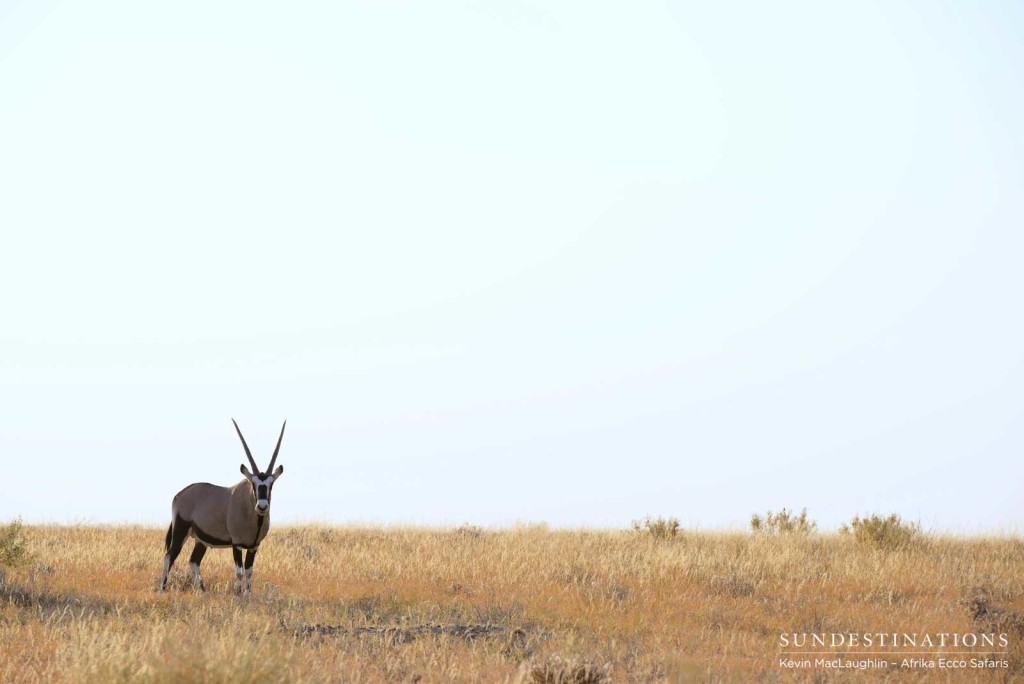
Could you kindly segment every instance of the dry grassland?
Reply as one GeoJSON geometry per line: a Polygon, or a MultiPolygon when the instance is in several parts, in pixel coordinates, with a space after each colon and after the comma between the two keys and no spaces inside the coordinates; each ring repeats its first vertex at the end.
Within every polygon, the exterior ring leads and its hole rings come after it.
{"type": "Polygon", "coordinates": [[[686,533],[661,541],[633,531],[551,531],[541,526],[498,531],[385,528],[274,527],[257,558],[251,598],[233,596],[234,571],[229,550],[211,550],[203,564],[207,594],[192,592],[187,570],[190,541],[176,564],[168,594],[156,595],[165,529],[137,527],[24,527],[33,562],[9,571],[0,593],[0,680],[7,682],[352,682],[847,681],[1024,681],[1024,542],[1009,538],[925,538],[904,548],[880,551],[835,534],[766,536],[735,533],[686,533]],[[963,673],[790,671],[779,668],[779,635],[784,632],[1005,632],[1009,635],[1009,669],[963,673]]]}

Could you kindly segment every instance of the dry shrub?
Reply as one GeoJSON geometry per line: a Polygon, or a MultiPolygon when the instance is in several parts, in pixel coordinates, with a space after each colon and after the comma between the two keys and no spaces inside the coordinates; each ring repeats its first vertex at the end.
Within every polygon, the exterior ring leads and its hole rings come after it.
{"type": "Polygon", "coordinates": [[[1015,611],[992,604],[991,592],[984,589],[975,589],[969,597],[961,601],[967,608],[972,618],[984,631],[999,632],[1008,631],[1020,636],[1024,636],[1024,616],[1015,611]]]}
{"type": "Polygon", "coordinates": [[[890,550],[904,547],[919,540],[922,534],[919,524],[903,521],[899,515],[894,513],[886,517],[873,514],[869,517],[863,517],[855,516],[849,525],[843,525],[839,531],[846,536],[852,534],[855,541],[859,544],[864,544],[878,548],[890,550]]]}
{"type": "Polygon", "coordinates": [[[467,523],[465,523],[454,529],[454,532],[457,536],[470,539],[477,539],[484,535],[484,531],[481,527],[467,523]]]}
{"type": "Polygon", "coordinates": [[[632,529],[640,534],[646,534],[655,539],[660,540],[666,540],[675,538],[678,534],[680,530],[680,521],[676,517],[665,518],[659,517],[654,519],[647,515],[643,520],[636,520],[632,521],[632,529]]]}
{"type": "Polygon", "coordinates": [[[600,684],[610,679],[610,664],[598,665],[590,661],[564,658],[556,655],[541,663],[535,664],[530,668],[526,681],[532,684],[600,684]]]}
{"type": "Polygon", "coordinates": [[[32,559],[24,533],[23,524],[20,518],[12,521],[0,529],[0,568],[16,568],[30,563],[32,559]]]}
{"type": "Polygon", "coordinates": [[[750,525],[753,532],[763,534],[811,534],[817,530],[817,523],[809,519],[806,508],[802,509],[799,515],[795,515],[786,508],[782,508],[778,513],[767,511],[764,518],[754,513],[751,518],[750,525]]]}

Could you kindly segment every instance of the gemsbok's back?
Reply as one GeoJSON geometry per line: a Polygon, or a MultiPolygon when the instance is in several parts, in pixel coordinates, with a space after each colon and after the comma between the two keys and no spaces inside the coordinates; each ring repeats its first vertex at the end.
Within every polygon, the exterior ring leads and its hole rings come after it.
{"type": "Polygon", "coordinates": [[[172,521],[166,534],[163,571],[158,592],[164,592],[169,571],[180,552],[186,538],[190,536],[195,538],[195,545],[189,562],[196,590],[205,591],[199,568],[207,548],[232,548],[236,573],[236,592],[251,593],[251,576],[255,556],[270,527],[269,514],[272,486],[283,473],[283,466],[274,469],[286,425],[285,420],[269,466],[264,473],[259,470],[236,422],[232,419],[252,469],[240,466],[245,479],[230,487],[219,486],[207,483],[196,483],[183,488],[172,500],[172,521]],[[247,551],[243,565],[242,549],[247,551]]]}

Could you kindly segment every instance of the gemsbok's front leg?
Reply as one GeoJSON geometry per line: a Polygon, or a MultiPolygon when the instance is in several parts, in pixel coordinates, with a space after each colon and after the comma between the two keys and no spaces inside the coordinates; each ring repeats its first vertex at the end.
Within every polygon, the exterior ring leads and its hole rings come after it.
{"type": "Polygon", "coordinates": [[[257,549],[253,548],[248,550],[246,555],[244,568],[245,580],[245,593],[251,593],[251,588],[252,570],[257,549]]]}
{"type": "Polygon", "coordinates": [[[236,573],[235,590],[236,593],[241,594],[243,590],[244,582],[243,556],[241,547],[235,546],[233,548],[233,556],[236,573]]]}

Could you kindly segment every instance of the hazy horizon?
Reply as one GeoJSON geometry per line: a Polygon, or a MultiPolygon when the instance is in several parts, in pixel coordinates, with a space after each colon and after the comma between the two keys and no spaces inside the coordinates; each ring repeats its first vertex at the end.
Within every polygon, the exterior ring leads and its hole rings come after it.
{"type": "Polygon", "coordinates": [[[12,2],[0,5],[0,222],[4,236],[0,341],[0,447],[5,455],[0,520],[166,524],[173,495],[192,481],[234,484],[245,458],[229,419],[236,418],[262,467],[286,418],[274,521],[491,526],[523,521],[562,526],[624,527],[649,513],[709,529],[745,527],[752,512],[803,508],[826,529],[860,514],[896,512],[933,529],[1015,532],[1023,519],[1024,325],[1018,312],[1024,287],[1022,9],[1011,3],[948,7],[870,2],[841,7],[801,3],[731,7],[667,3],[311,3],[282,7],[234,3],[157,6],[102,0],[96,3],[12,2]]]}

